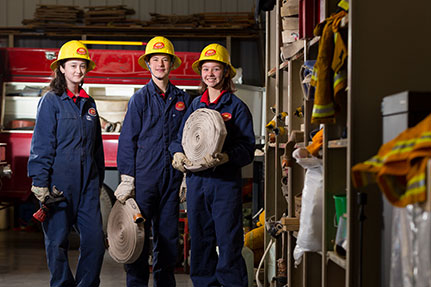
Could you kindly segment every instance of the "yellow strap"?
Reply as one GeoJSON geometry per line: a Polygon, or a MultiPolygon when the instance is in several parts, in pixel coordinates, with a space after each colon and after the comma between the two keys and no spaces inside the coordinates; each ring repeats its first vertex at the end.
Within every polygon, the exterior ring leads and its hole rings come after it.
{"type": "Polygon", "coordinates": [[[335,110],[333,102],[329,104],[325,105],[320,105],[314,104],[312,113],[312,117],[324,117],[331,116],[335,114],[335,110]]]}
{"type": "Polygon", "coordinates": [[[346,75],[343,73],[334,73],[334,79],[333,88],[336,89],[337,85],[338,85],[344,81],[348,80],[347,79],[346,75]]]}
{"type": "Polygon", "coordinates": [[[425,173],[422,172],[408,181],[407,186],[407,192],[410,194],[416,194],[425,191],[426,187],[425,173]]]}
{"type": "Polygon", "coordinates": [[[79,42],[83,43],[84,44],[90,44],[109,45],[135,45],[139,46],[146,45],[146,43],[145,42],[131,41],[108,41],[90,40],[80,40],[79,42]]]}
{"type": "Polygon", "coordinates": [[[423,132],[425,133],[422,133],[421,137],[403,141],[398,141],[391,150],[391,151],[384,155],[384,160],[391,156],[395,154],[405,154],[410,152],[415,149],[415,145],[420,144],[429,143],[431,146],[431,133],[427,132],[423,132]]]}

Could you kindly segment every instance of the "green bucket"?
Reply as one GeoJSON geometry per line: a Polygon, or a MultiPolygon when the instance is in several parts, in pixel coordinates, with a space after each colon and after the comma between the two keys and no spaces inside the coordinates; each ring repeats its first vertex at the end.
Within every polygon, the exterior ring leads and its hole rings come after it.
{"type": "Polygon", "coordinates": [[[347,204],[346,196],[345,194],[343,195],[335,195],[333,196],[335,203],[336,219],[336,223],[338,226],[339,219],[345,212],[346,214],[347,204]]]}

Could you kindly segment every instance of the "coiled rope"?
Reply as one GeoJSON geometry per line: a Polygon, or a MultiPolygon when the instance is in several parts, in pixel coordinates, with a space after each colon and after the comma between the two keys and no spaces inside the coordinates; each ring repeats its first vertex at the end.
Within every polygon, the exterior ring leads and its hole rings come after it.
{"type": "Polygon", "coordinates": [[[108,250],[110,255],[116,262],[130,264],[137,260],[143,249],[145,234],[143,220],[138,220],[142,217],[138,206],[134,199],[130,198],[126,200],[125,204],[122,204],[118,201],[116,201],[110,213],[108,220],[107,231],[108,243],[109,247],[108,250]]]}
{"type": "Polygon", "coordinates": [[[201,164],[203,163],[203,159],[206,155],[221,152],[227,133],[223,119],[219,112],[215,110],[205,108],[201,108],[196,110],[190,115],[185,124],[183,131],[182,142],[182,146],[186,156],[194,164],[191,166],[186,168],[191,171],[196,171],[203,170],[201,164]]]}

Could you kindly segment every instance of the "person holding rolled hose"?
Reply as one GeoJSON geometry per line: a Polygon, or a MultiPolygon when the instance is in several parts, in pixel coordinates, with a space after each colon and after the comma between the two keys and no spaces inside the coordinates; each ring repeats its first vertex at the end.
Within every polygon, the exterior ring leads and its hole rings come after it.
{"type": "Polygon", "coordinates": [[[183,130],[186,121],[193,112],[200,108],[207,108],[217,110],[224,119],[227,134],[221,153],[204,155],[203,164],[206,170],[195,172],[187,172],[187,208],[191,239],[191,260],[190,275],[194,285],[199,287],[212,286],[248,286],[246,266],[241,253],[244,243],[244,239],[242,219],[242,188],[241,168],[254,160],[255,136],[253,129],[252,116],[247,106],[234,93],[234,86],[232,80],[236,72],[230,61],[230,57],[227,51],[221,44],[210,44],[203,49],[198,60],[192,66],[195,72],[202,76],[201,89],[202,95],[194,99],[183,120],[177,139],[170,145],[169,149],[173,157],[172,165],[178,170],[185,171],[185,166],[191,165],[185,154],[181,143],[183,130]],[[216,245],[220,250],[217,256],[216,245]]]}
{"type": "Polygon", "coordinates": [[[48,267],[51,274],[50,286],[100,286],[100,274],[105,248],[100,209],[99,194],[104,178],[104,156],[100,122],[95,102],[82,88],[84,78],[88,72],[95,68],[95,63],[90,59],[88,49],[80,41],[69,41],[61,47],[57,60],[50,64],[55,76],[50,83],[49,90],[39,101],[28,164],[28,174],[32,179],[32,192],[43,204],[48,196],[56,197],[62,194],[67,200],[50,207],[48,216],[42,223],[45,240],[48,267]],[[80,254],[74,277],[69,266],[67,253],[69,245],[68,236],[73,226],[80,234],[80,254]]]}
{"type": "Polygon", "coordinates": [[[174,48],[171,42],[164,37],[157,36],[151,39],[146,45],[145,54],[138,59],[139,65],[151,72],[151,79],[148,84],[135,93],[130,100],[120,136],[117,157],[117,164],[121,177],[121,182],[115,192],[116,199],[123,203],[130,197],[134,197],[145,220],[145,238],[143,250],[140,257],[133,263],[125,265],[127,276],[127,286],[148,286],[149,276],[149,240],[151,225],[153,238],[153,263],[152,267],[154,286],[165,287],[175,286],[174,270],[177,256],[179,206],[179,190],[183,177],[182,173],[172,168],[171,164],[172,158],[168,150],[168,146],[176,137],[184,115],[191,101],[190,96],[170,83],[169,78],[170,71],[179,67],[181,63],[180,58],[175,55],[174,48]]]}

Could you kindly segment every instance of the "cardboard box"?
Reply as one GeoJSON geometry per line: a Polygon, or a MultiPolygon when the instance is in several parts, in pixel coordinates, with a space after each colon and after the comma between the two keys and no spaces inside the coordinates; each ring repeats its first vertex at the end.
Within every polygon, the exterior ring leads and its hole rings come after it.
{"type": "Polygon", "coordinates": [[[299,0],[284,0],[280,9],[280,13],[281,17],[285,17],[297,15],[299,14],[299,0]]]}
{"type": "Polygon", "coordinates": [[[284,61],[288,60],[299,52],[304,48],[304,41],[300,40],[298,40],[293,42],[285,44],[281,47],[280,46],[281,54],[281,59],[284,61]]]}
{"type": "Polygon", "coordinates": [[[282,42],[285,43],[290,43],[294,42],[299,39],[299,34],[298,29],[288,29],[283,31],[282,32],[282,42]]]}
{"type": "Polygon", "coordinates": [[[294,29],[298,30],[299,28],[299,18],[295,16],[290,16],[292,17],[283,17],[282,20],[282,26],[283,30],[294,29]]]}

